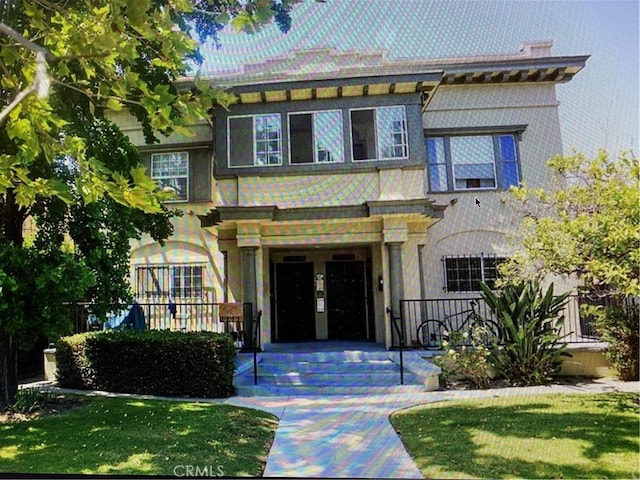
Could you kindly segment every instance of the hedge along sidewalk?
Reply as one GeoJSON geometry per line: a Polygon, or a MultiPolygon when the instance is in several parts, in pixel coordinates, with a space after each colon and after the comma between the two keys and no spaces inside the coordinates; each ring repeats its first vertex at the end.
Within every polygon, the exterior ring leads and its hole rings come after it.
{"type": "Polygon", "coordinates": [[[198,332],[144,331],[123,331],[92,332],[62,338],[56,344],[57,380],[61,387],[171,396],[206,397],[229,397],[233,392],[233,383],[235,346],[229,334],[198,332]]]}

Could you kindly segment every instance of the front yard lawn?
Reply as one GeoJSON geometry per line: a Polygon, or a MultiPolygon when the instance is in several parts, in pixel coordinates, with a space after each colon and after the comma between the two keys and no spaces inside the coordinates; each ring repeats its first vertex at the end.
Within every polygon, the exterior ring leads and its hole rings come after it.
{"type": "Polygon", "coordinates": [[[397,412],[391,419],[405,446],[426,478],[581,478],[639,478],[640,453],[639,422],[639,396],[635,394],[595,394],[591,395],[549,395],[494,398],[437,403],[397,412]]]}
{"type": "Polygon", "coordinates": [[[62,413],[22,422],[0,423],[0,472],[23,473],[55,473],[165,475],[190,476],[258,476],[262,474],[277,425],[277,419],[266,413],[228,405],[114,398],[89,398],[80,406],[62,413]]]}

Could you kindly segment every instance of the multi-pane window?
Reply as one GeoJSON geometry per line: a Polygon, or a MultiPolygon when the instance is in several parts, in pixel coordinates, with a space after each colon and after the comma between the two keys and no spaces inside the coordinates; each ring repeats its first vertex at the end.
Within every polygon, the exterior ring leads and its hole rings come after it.
{"type": "Polygon", "coordinates": [[[499,275],[499,268],[500,264],[508,260],[504,257],[480,255],[478,256],[446,256],[442,258],[445,278],[445,285],[444,289],[449,292],[465,292],[480,291],[479,283],[483,281],[492,289],[499,275]]]}
{"type": "Polygon", "coordinates": [[[228,118],[229,166],[234,167],[276,165],[282,165],[282,139],[280,114],[274,114],[234,117],[228,118]]]}
{"type": "Polygon", "coordinates": [[[254,116],[255,161],[255,165],[278,165],[282,163],[281,132],[281,123],[279,114],[271,114],[267,115],[254,116]]]}
{"type": "Polygon", "coordinates": [[[350,111],[352,142],[352,152],[354,160],[408,158],[408,144],[406,115],[404,106],[394,106],[392,107],[381,107],[374,109],[359,109],[350,111]]]}
{"type": "Polygon", "coordinates": [[[342,115],[340,111],[320,111],[309,113],[293,113],[289,115],[289,135],[291,164],[344,162],[344,147],[342,121],[342,115]]]}
{"type": "Polygon", "coordinates": [[[499,135],[479,135],[436,137],[430,137],[426,140],[428,163],[429,189],[433,192],[470,190],[481,189],[507,189],[518,184],[520,180],[516,139],[515,134],[501,134],[499,135]]]}
{"type": "Polygon", "coordinates": [[[165,189],[172,191],[175,195],[174,201],[188,201],[188,196],[189,174],[188,153],[184,152],[171,152],[167,153],[159,153],[151,155],[151,177],[155,180],[165,189]]]}
{"type": "Polygon", "coordinates": [[[136,267],[136,295],[139,298],[168,299],[191,299],[203,297],[203,282],[204,266],[200,265],[159,265],[157,266],[140,266],[136,267]]]}

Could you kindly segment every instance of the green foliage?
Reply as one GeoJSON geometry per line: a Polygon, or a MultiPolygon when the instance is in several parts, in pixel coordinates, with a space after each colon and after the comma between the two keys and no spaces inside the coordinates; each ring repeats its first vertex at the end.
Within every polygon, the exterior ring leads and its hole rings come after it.
{"type": "Polygon", "coordinates": [[[18,391],[13,402],[10,406],[9,411],[13,413],[29,414],[37,411],[45,407],[52,398],[52,393],[36,387],[31,387],[18,390],[18,391]]]}
{"type": "Polygon", "coordinates": [[[41,252],[34,248],[21,248],[0,239],[0,281],[4,283],[0,295],[0,332],[15,337],[21,347],[28,348],[37,337],[42,334],[53,337],[68,333],[71,329],[71,305],[67,302],[72,302],[80,298],[95,281],[93,274],[85,265],[70,254],[59,251],[41,252]]]}
{"type": "Polygon", "coordinates": [[[76,134],[70,126],[91,123],[107,113],[127,109],[142,125],[148,142],[157,141],[155,133],[193,135],[187,126],[195,121],[209,118],[211,105],[226,106],[235,100],[234,96],[206,81],[196,81],[184,88],[176,82],[201,60],[197,43],[189,35],[195,27],[201,41],[211,38],[229,21],[237,31],[254,32],[274,18],[281,27],[287,29],[290,9],[295,1],[250,0],[190,1],[114,0],[107,3],[94,0],[74,0],[67,2],[15,2],[4,8],[2,22],[16,33],[13,37],[0,36],[0,69],[3,73],[0,88],[0,104],[3,109],[23,92],[32,92],[11,110],[5,123],[0,121],[0,195],[13,189],[20,207],[30,207],[39,195],[69,200],[74,189],[40,173],[39,166],[49,164],[59,157],[72,157],[79,167],[76,189],[85,201],[93,201],[107,195],[121,203],[155,213],[160,213],[162,196],[153,183],[144,181],[133,184],[119,182],[113,171],[99,164],[87,151],[91,144],[85,136],[76,134]]]}
{"type": "Polygon", "coordinates": [[[550,160],[548,165],[556,175],[559,184],[553,190],[521,188],[511,189],[518,206],[517,217],[523,219],[519,241],[523,249],[505,268],[511,280],[549,273],[578,276],[587,290],[605,290],[629,296],[640,296],[640,163],[631,153],[624,153],[616,160],[610,159],[606,151],[601,150],[595,158],[589,159],[580,153],[566,157],[558,156],[550,160]]]}
{"type": "Polygon", "coordinates": [[[201,79],[196,70],[201,59],[197,43],[190,35],[194,30],[201,42],[214,38],[225,23],[238,23],[243,31],[255,31],[274,18],[283,31],[288,31],[291,7],[297,0],[115,0],[108,2],[93,0],[71,0],[63,2],[0,1],[0,218],[0,260],[9,259],[0,265],[0,343],[7,352],[0,365],[0,406],[9,404],[17,390],[14,365],[17,361],[17,345],[43,333],[54,338],[70,328],[65,302],[85,299],[97,302],[97,314],[106,312],[107,304],[129,300],[127,257],[129,240],[145,233],[160,241],[171,235],[170,214],[161,203],[169,198],[142,170],[137,154],[120,133],[103,118],[125,109],[140,123],[147,143],[158,142],[157,134],[194,134],[188,126],[211,117],[211,107],[228,106],[236,97],[215,86],[215,79],[201,79]],[[25,250],[23,229],[26,219],[36,217],[38,233],[25,250]],[[189,82],[181,80],[186,74],[196,73],[189,82]],[[68,248],[68,235],[73,241],[73,249],[68,248]]]}
{"type": "Polygon", "coordinates": [[[484,283],[480,284],[482,290],[481,295],[496,318],[499,342],[494,342],[490,349],[489,361],[499,374],[511,382],[520,385],[539,384],[550,380],[560,371],[560,356],[565,354],[566,344],[561,342],[560,332],[564,322],[564,315],[560,315],[566,304],[568,293],[558,296],[554,295],[553,284],[543,293],[539,280],[535,279],[514,284],[505,285],[501,291],[495,293],[484,283]]]}
{"type": "MultiPolygon", "coordinates": [[[[129,277],[130,273],[130,239],[140,239],[144,233],[161,243],[173,233],[172,217],[179,215],[180,211],[170,211],[163,206],[160,213],[151,214],[135,208],[127,207],[107,196],[89,204],[83,203],[78,192],[72,194],[73,202],[70,206],[59,199],[41,199],[30,209],[35,218],[38,234],[34,243],[35,247],[43,251],[59,250],[70,238],[73,252],[93,273],[97,281],[81,299],[92,301],[94,313],[100,318],[104,316],[113,304],[129,303],[132,299],[129,277]]],[[[100,119],[92,124],[83,125],[73,129],[91,141],[87,151],[113,172],[134,176],[143,168],[137,150],[112,122],[100,119]]],[[[70,185],[74,182],[77,172],[69,162],[61,162],[55,165],[57,176],[70,185]]]]}
{"type": "Polygon", "coordinates": [[[199,397],[227,397],[233,393],[233,381],[235,348],[231,336],[227,334],[156,331],[137,332],[123,331],[95,332],[63,338],[56,343],[57,378],[59,386],[142,394],[199,397]]]}
{"type": "Polygon", "coordinates": [[[468,380],[474,388],[487,388],[490,383],[488,355],[489,351],[485,344],[486,335],[482,330],[486,327],[478,326],[467,332],[453,331],[448,336],[448,340],[442,341],[441,348],[445,353],[435,359],[434,363],[441,368],[443,377],[446,383],[458,380],[468,380]],[[470,336],[471,346],[467,345],[470,336]]]}
{"type": "Polygon", "coordinates": [[[606,355],[617,375],[622,381],[639,381],[640,343],[640,305],[626,305],[622,301],[621,304],[602,307],[594,312],[596,330],[602,340],[608,343],[606,355]]]}

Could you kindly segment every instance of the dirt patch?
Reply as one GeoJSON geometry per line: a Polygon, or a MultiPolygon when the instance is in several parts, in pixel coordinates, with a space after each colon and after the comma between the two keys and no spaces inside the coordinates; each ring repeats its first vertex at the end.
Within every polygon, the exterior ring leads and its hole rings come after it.
{"type": "Polygon", "coordinates": [[[86,399],[82,397],[63,395],[55,395],[48,400],[45,406],[33,412],[27,414],[16,412],[0,412],[0,424],[7,423],[29,421],[46,416],[60,414],[83,405],[86,399]]]}
{"type": "MultiPolygon", "coordinates": [[[[557,378],[552,381],[547,383],[549,385],[578,385],[592,382],[593,379],[577,376],[565,376],[557,378]]],[[[460,379],[462,380],[449,380],[444,388],[446,390],[476,390],[479,388],[475,387],[469,380],[460,379]]],[[[514,387],[519,386],[504,379],[492,379],[486,389],[494,389],[514,387]]]]}

